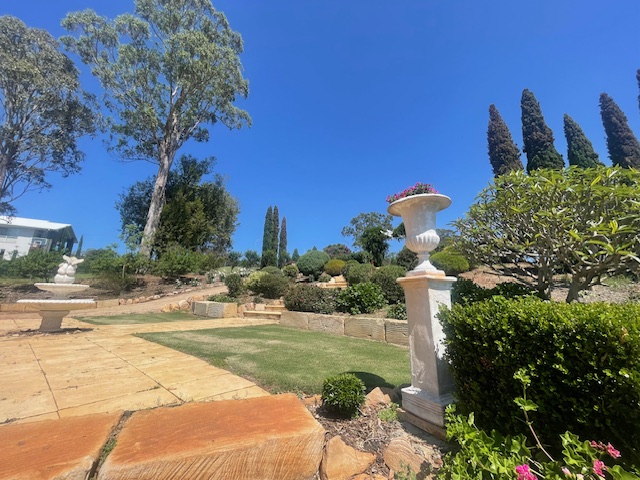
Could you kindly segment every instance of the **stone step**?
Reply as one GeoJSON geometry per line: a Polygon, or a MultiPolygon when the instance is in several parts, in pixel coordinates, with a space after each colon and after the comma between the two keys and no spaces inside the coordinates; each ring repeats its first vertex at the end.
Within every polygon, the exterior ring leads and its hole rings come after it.
{"type": "Polygon", "coordinates": [[[293,393],[250,399],[188,404],[173,408],[163,407],[151,410],[135,412],[125,424],[117,439],[117,444],[99,471],[98,480],[118,480],[122,479],[159,480],[182,478],[252,480],[260,478],[267,479],[291,480],[311,478],[316,474],[322,457],[325,431],[293,393]]]}
{"type": "Polygon", "coordinates": [[[281,311],[255,310],[247,310],[242,314],[246,318],[255,318],[268,319],[279,320],[281,316],[281,311]]]}
{"type": "Polygon", "coordinates": [[[275,311],[280,312],[286,310],[286,308],[284,305],[280,304],[267,304],[265,307],[266,311],[275,311]]]}
{"type": "Polygon", "coordinates": [[[349,285],[345,282],[336,282],[334,283],[322,283],[318,284],[321,288],[330,289],[335,289],[339,288],[342,289],[346,289],[349,285]]]}

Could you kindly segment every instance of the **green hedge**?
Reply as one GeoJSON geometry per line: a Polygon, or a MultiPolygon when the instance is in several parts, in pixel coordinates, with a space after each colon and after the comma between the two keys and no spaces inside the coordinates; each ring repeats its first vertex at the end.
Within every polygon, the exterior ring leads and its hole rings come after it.
{"type": "Polygon", "coordinates": [[[530,369],[532,381],[526,396],[539,406],[538,412],[530,414],[537,433],[548,442],[568,430],[586,439],[597,439],[610,442],[622,451],[624,460],[640,465],[640,304],[564,304],[545,302],[531,296],[508,300],[500,296],[481,302],[455,305],[440,314],[447,340],[447,353],[458,388],[459,407],[462,413],[474,412],[479,427],[489,430],[495,428],[503,433],[529,433],[520,411],[512,399],[522,395],[521,384],[512,377],[519,368],[530,369]]]}
{"type": "Polygon", "coordinates": [[[284,296],[284,303],[287,310],[292,311],[308,312],[326,314],[334,313],[336,309],[336,303],[337,291],[332,289],[324,289],[314,285],[302,284],[297,284],[290,289],[284,296]]]}

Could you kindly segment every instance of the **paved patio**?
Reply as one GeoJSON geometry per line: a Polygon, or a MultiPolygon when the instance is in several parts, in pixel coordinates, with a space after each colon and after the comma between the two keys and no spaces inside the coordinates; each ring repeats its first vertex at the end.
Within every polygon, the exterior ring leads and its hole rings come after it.
{"type": "Polygon", "coordinates": [[[84,328],[83,332],[25,336],[8,333],[38,328],[40,321],[37,315],[14,314],[0,319],[0,422],[25,422],[123,410],[137,410],[166,405],[173,405],[194,401],[207,401],[248,398],[268,395],[268,393],[251,382],[189,355],[131,336],[135,333],[197,330],[201,329],[269,324],[274,321],[262,319],[201,319],[166,323],[108,326],[96,326],[71,318],[64,319],[62,328],[84,328]]]}

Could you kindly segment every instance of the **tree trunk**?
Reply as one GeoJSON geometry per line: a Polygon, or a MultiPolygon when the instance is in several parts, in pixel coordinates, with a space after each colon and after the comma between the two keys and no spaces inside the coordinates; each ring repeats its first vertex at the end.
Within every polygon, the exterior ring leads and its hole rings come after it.
{"type": "Polygon", "coordinates": [[[165,193],[169,172],[175,155],[175,151],[169,153],[163,148],[161,155],[159,166],[147,216],[147,220],[144,228],[143,237],[139,253],[145,257],[150,259],[152,252],[153,240],[159,225],[161,215],[165,202],[165,193]]]}

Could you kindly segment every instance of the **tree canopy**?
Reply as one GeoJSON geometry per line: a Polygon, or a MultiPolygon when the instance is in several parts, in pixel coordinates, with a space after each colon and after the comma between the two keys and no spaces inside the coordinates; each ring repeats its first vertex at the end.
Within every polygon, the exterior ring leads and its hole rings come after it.
{"type": "MultiPolygon", "coordinates": [[[[211,173],[214,163],[212,158],[198,160],[190,156],[181,156],[176,169],[169,174],[166,191],[166,203],[156,235],[153,247],[154,251],[161,252],[171,243],[177,243],[190,250],[224,254],[231,245],[231,237],[235,230],[237,215],[239,211],[238,203],[226,190],[221,175],[215,175],[213,181],[204,181],[203,178],[211,173]]],[[[140,238],[146,221],[146,215],[155,181],[152,177],[144,181],[135,183],[122,195],[116,205],[120,213],[123,232],[128,236],[134,235],[140,238]]]]}
{"type": "Polygon", "coordinates": [[[580,127],[569,115],[564,114],[564,131],[567,142],[569,164],[584,168],[589,168],[604,165],[599,161],[599,157],[593,148],[593,146],[580,127]]]}
{"type": "Polygon", "coordinates": [[[456,247],[467,257],[478,263],[488,265],[504,274],[513,276],[535,288],[541,297],[550,298],[554,273],[568,273],[571,278],[566,301],[576,300],[580,291],[586,289],[601,276],[630,272],[639,272],[640,238],[637,233],[640,229],[640,172],[632,169],[599,167],[586,169],[572,166],[567,170],[537,170],[528,175],[518,171],[499,177],[481,193],[464,218],[454,222],[460,234],[456,241],[456,247]]]}
{"type": "Polygon", "coordinates": [[[498,176],[514,170],[523,170],[523,165],[520,158],[520,151],[514,142],[511,134],[508,128],[496,107],[492,104],[489,108],[488,142],[488,149],[490,162],[493,170],[494,176],[498,176]]]}
{"type": "Polygon", "coordinates": [[[250,123],[250,115],[233,104],[238,96],[248,96],[248,83],[243,77],[239,56],[243,50],[243,43],[240,35],[232,30],[224,14],[215,10],[210,0],[135,0],[135,14],[124,14],[111,21],[89,9],[68,14],[61,24],[76,35],[63,37],[62,41],[70,51],[77,54],[99,80],[105,92],[104,103],[113,115],[109,120],[111,135],[110,149],[126,160],[145,160],[157,163],[158,167],[145,224],[141,254],[150,255],[153,238],[160,222],[167,182],[176,153],[189,140],[203,142],[209,139],[208,125],[221,123],[229,128],[239,128],[250,123]]]}
{"type": "Polygon", "coordinates": [[[527,157],[527,172],[531,172],[537,169],[543,168],[564,169],[564,160],[554,145],[554,138],[552,130],[548,127],[545,121],[539,104],[533,93],[526,88],[522,94],[521,102],[522,120],[522,127],[524,147],[523,149],[527,157]]]}
{"type": "Polygon", "coordinates": [[[606,134],[608,152],[613,165],[624,167],[640,168],[640,144],[628,124],[627,117],[609,95],[603,92],[600,96],[600,103],[601,115],[606,134]]]}
{"type": "Polygon", "coordinates": [[[393,217],[388,214],[383,214],[376,212],[370,212],[366,213],[361,213],[357,216],[351,219],[350,224],[342,229],[341,234],[346,237],[353,237],[353,245],[362,247],[361,239],[364,232],[367,228],[374,227],[380,230],[392,231],[392,223],[393,217]]]}
{"type": "Polygon", "coordinates": [[[64,177],[78,172],[85,155],[78,149],[77,138],[95,132],[97,119],[93,99],[81,89],[78,78],[79,73],[71,60],[59,50],[59,43],[46,31],[28,27],[19,19],[9,16],[1,16],[0,24],[0,213],[15,213],[12,202],[29,191],[44,189],[51,186],[46,177],[49,172],[58,172],[64,177]]]}

